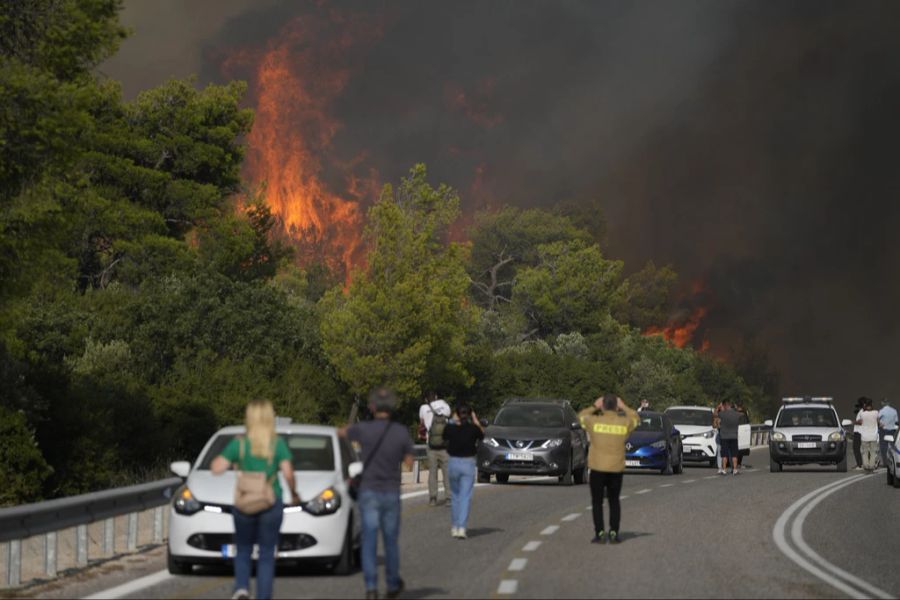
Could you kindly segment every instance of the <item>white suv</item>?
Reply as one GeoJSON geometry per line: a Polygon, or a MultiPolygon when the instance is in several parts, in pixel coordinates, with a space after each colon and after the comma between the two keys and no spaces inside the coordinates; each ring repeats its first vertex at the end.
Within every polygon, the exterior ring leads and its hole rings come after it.
{"type": "Polygon", "coordinates": [[[717,452],[716,437],[717,432],[713,427],[713,409],[709,407],[697,406],[675,406],[666,408],[665,412],[682,436],[683,460],[694,462],[707,462],[712,466],[716,466],[716,456],[717,452]]]}
{"type": "Polygon", "coordinates": [[[847,472],[847,448],[845,427],[850,426],[852,421],[846,419],[841,422],[830,398],[823,397],[799,398],[785,398],[774,422],[770,420],[765,421],[766,425],[772,427],[769,443],[771,472],[781,472],[783,465],[819,464],[824,465],[836,465],[839,472],[847,472]]]}

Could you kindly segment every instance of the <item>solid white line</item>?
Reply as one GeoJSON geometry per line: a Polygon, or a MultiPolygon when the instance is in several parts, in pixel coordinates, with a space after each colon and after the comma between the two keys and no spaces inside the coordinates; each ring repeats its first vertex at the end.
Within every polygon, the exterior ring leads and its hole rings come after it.
{"type": "Polygon", "coordinates": [[[540,541],[529,541],[522,549],[523,551],[528,552],[532,552],[537,550],[541,546],[542,542],[540,541]]]}
{"type": "Polygon", "coordinates": [[[541,535],[551,535],[556,532],[559,528],[559,526],[557,525],[550,525],[540,532],[541,535]]]}
{"type": "Polygon", "coordinates": [[[653,490],[647,488],[635,492],[635,494],[644,494],[653,490]]]}
{"type": "Polygon", "coordinates": [[[527,565],[528,559],[526,558],[514,558],[511,562],[507,570],[510,571],[523,571],[527,565]]]}
{"type": "Polygon", "coordinates": [[[510,595],[516,593],[518,584],[517,580],[502,580],[499,585],[497,592],[497,594],[510,595]]]}
{"type": "Polygon", "coordinates": [[[568,522],[574,521],[574,520],[578,518],[583,514],[581,513],[571,513],[562,518],[561,521],[568,522]]]}
{"type": "Polygon", "coordinates": [[[128,595],[138,592],[146,588],[160,583],[172,577],[167,570],[162,570],[129,582],[94,594],[86,597],[85,600],[101,600],[121,598],[128,595]]]}
{"type": "Polygon", "coordinates": [[[668,483],[670,484],[662,484],[658,487],[662,488],[666,488],[671,487],[675,484],[668,483]]]}
{"type": "Polygon", "coordinates": [[[698,481],[695,479],[692,479],[688,480],[682,481],[683,484],[687,484],[692,483],[698,481]]]}
{"type": "MultiPolygon", "coordinates": [[[[797,500],[779,516],[773,529],[773,538],[779,550],[799,566],[823,581],[852,597],[860,599],[869,597],[869,595],[850,585],[832,574],[837,572],[835,567],[817,555],[821,567],[828,569],[831,573],[811,563],[805,558],[796,551],[788,544],[785,533],[789,522],[796,512],[808,502],[815,499],[819,494],[831,492],[866,478],[866,475],[858,475],[831,483],[816,489],[797,500]]],[[[864,586],[860,584],[861,580],[845,572],[840,571],[849,576],[848,580],[862,587],[878,591],[876,595],[882,598],[891,598],[889,594],[865,582],[864,586]]],[[[802,532],[802,522],[799,529],[795,527],[791,530],[794,541],[802,550],[805,543],[797,542],[796,535],[802,532]]]]}

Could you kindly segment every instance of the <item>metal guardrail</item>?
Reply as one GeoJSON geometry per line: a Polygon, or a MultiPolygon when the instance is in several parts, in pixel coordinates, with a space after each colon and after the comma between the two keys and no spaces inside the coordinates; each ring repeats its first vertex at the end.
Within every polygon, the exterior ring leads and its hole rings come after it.
{"type": "Polygon", "coordinates": [[[762,424],[751,424],[751,446],[760,446],[768,444],[771,428],[762,424]]]}
{"type": "Polygon", "coordinates": [[[127,515],[127,550],[135,550],[137,545],[138,513],[155,508],[153,519],[153,536],[155,543],[163,540],[163,508],[170,500],[174,492],[183,482],[180,478],[175,477],[147,483],[13,507],[0,510],[0,542],[7,542],[5,586],[15,587],[21,584],[22,559],[22,539],[44,534],[44,572],[49,577],[57,576],[57,531],[75,527],[75,566],[86,566],[88,562],[88,546],[87,525],[104,519],[103,548],[109,554],[113,553],[115,541],[115,517],[127,515]]]}

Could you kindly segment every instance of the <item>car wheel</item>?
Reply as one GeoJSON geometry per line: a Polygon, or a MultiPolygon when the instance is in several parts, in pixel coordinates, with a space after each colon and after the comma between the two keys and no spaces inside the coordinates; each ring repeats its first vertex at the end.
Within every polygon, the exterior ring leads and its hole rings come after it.
{"type": "Polygon", "coordinates": [[[895,477],[894,476],[891,472],[889,467],[886,468],[887,483],[889,486],[893,486],[895,481],[895,477]]]}
{"type": "Polygon", "coordinates": [[[718,462],[717,459],[714,458],[709,460],[709,466],[715,468],[718,466],[718,462]]]}
{"type": "Polygon", "coordinates": [[[781,472],[783,467],[782,466],[782,465],[770,457],[770,472],[774,473],[781,472]]]}
{"type": "Polygon", "coordinates": [[[844,473],[848,472],[847,471],[847,458],[845,455],[842,460],[838,463],[837,464],[837,472],[844,473]]]}
{"type": "Polygon", "coordinates": [[[497,483],[504,484],[506,484],[509,480],[509,474],[501,474],[499,473],[495,475],[497,483]]]}
{"type": "Polygon", "coordinates": [[[482,471],[478,471],[477,479],[478,483],[489,483],[490,481],[490,474],[482,471]]]}
{"type": "Polygon", "coordinates": [[[896,464],[895,462],[894,466],[893,485],[896,488],[900,489],[900,476],[897,475],[896,470],[896,464]]]}
{"type": "Polygon", "coordinates": [[[167,564],[168,572],[173,575],[188,575],[192,573],[193,568],[193,564],[188,562],[177,560],[172,556],[170,551],[167,550],[167,564]]]}
{"type": "Polygon", "coordinates": [[[347,529],[343,546],[340,555],[332,568],[334,575],[349,575],[353,569],[352,527],[352,519],[347,523],[347,529]]]}
{"type": "Polygon", "coordinates": [[[573,485],[574,481],[574,473],[573,475],[574,466],[572,457],[570,455],[570,458],[566,472],[559,476],[559,483],[565,486],[569,486],[573,485]]]}
{"type": "Polygon", "coordinates": [[[671,453],[667,452],[666,457],[666,463],[664,467],[661,471],[661,475],[672,475],[673,471],[671,453]]]}
{"type": "Polygon", "coordinates": [[[674,473],[679,475],[684,473],[684,462],[683,455],[681,455],[678,463],[674,468],[674,473]]]}

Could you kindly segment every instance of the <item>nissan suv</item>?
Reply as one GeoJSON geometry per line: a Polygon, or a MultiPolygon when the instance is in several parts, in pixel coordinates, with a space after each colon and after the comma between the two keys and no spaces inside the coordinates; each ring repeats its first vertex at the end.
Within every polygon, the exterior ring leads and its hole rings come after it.
{"type": "Polygon", "coordinates": [[[557,476],[562,484],[584,483],[587,479],[588,438],[580,423],[578,416],[568,401],[539,398],[513,398],[505,402],[496,415],[492,423],[486,427],[484,439],[479,446],[477,460],[479,482],[489,482],[492,474],[498,483],[506,483],[511,475],[557,476]]]}
{"type": "Polygon", "coordinates": [[[784,465],[818,464],[823,465],[836,465],[838,472],[847,472],[847,455],[846,432],[844,428],[852,424],[849,420],[840,421],[836,410],[832,404],[832,399],[823,397],[803,398],[784,398],[774,422],[770,420],[765,421],[765,425],[772,427],[769,443],[771,472],[781,472],[784,465]]]}

